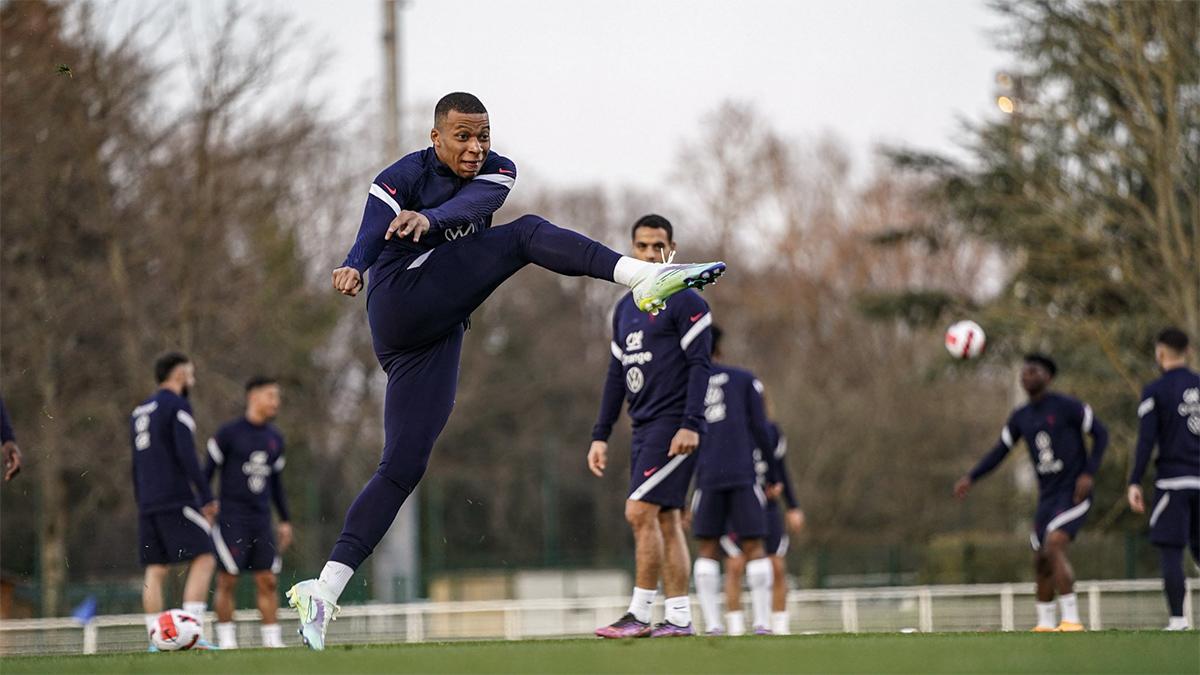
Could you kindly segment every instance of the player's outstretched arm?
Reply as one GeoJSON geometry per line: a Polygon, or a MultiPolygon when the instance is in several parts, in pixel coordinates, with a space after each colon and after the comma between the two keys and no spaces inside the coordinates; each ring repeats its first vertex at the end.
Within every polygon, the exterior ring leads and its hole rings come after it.
{"type": "MultiPolygon", "coordinates": [[[[1139,416],[1139,425],[1133,465],[1128,482],[1130,486],[1139,486],[1152,455],[1153,450],[1158,441],[1158,413],[1156,401],[1152,387],[1146,387],[1143,391],[1142,398],[1137,411],[1139,416]]],[[[1138,513],[1144,512],[1144,504],[1139,508],[1134,507],[1132,491],[1129,495],[1131,508],[1138,513]]],[[[1138,492],[1139,502],[1141,497],[1140,486],[1138,492]]]]}
{"type": "Polygon", "coordinates": [[[1020,438],[1019,430],[1011,417],[1002,430],[1001,436],[996,444],[971,470],[968,474],[962,477],[954,484],[954,495],[959,499],[964,499],[973,484],[999,466],[1011,449],[1020,438]]]}
{"type": "Polygon", "coordinates": [[[450,199],[436,207],[423,210],[420,215],[427,219],[431,232],[460,227],[485,219],[500,208],[515,185],[516,175],[516,166],[510,159],[490,152],[479,173],[465,185],[450,199]]]}

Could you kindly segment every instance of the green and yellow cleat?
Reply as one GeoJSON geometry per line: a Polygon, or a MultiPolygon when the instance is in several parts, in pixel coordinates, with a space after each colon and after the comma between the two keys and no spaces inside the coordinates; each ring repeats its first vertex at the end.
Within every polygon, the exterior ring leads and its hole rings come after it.
{"type": "Polygon", "coordinates": [[[644,277],[638,280],[632,285],[633,299],[639,310],[654,314],[666,308],[666,300],[673,295],[688,288],[699,290],[716,281],[726,271],[726,264],[722,262],[692,264],[661,264],[649,269],[644,277]]]}
{"type": "Polygon", "coordinates": [[[300,623],[299,633],[305,645],[314,650],[323,650],[325,645],[325,635],[329,622],[335,618],[340,608],[322,582],[316,579],[311,579],[295,584],[286,594],[290,606],[296,609],[299,615],[300,623]]]}

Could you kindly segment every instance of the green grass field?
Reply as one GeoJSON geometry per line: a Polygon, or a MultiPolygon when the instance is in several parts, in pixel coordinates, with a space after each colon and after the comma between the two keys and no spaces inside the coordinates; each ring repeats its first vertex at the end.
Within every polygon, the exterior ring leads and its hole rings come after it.
{"type": "Polygon", "coordinates": [[[1130,632],[1111,631],[1081,634],[880,634],[611,641],[589,639],[510,642],[474,642],[348,647],[333,647],[321,654],[301,649],[161,654],[132,654],[60,657],[11,657],[0,660],[0,669],[6,675],[21,673],[255,673],[361,673],[384,672],[453,673],[832,673],[1200,673],[1200,641],[1196,633],[1130,632]]]}

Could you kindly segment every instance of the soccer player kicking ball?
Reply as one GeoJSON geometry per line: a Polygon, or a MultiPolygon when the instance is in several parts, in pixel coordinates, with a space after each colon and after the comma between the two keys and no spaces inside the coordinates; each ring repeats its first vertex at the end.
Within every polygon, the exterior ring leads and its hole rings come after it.
{"type": "MultiPolygon", "coordinates": [[[[203,627],[208,589],[215,566],[210,528],[219,509],[200,466],[194,442],[195,423],[186,397],[195,383],[194,366],[185,355],[169,352],[157,360],[154,367],[159,390],[132,411],[131,432],[134,492],[139,514],[138,529],[140,560],[144,568],[143,605],[148,633],[154,630],[158,616],[164,609],[163,586],[170,565],[190,561],[183,596],[182,609],[194,615],[203,627]]],[[[197,646],[204,649],[212,646],[202,639],[197,646]]]]}
{"type": "MultiPolygon", "coordinates": [[[[607,464],[608,437],[626,399],[633,426],[630,486],[624,513],[634,533],[637,575],[628,612],[614,623],[596,630],[597,636],[609,638],[694,636],[688,592],[689,553],[680,518],[694,467],[693,453],[700,443],[700,434],[705,431],[704,400],[710,375],[711,317],[708,306],[695,291],[680,293],[667,310],[651,316],[638,310],[637,293],[624,296],[614,308],[612,351],[599,412],[587,458],[588,467],[597,477],[602,476],[607,464]],[[665,622],[651,627],[651,610],[660,578],[665,595],[665,622]]],[[[666,259],[675,253],[672,224],[662,216],[646,215],[634,224],[631,235],[634,253],[643,261],[666,259]]]]}
{"type": "Polygon", "coordinates": [[[1133,512],[1145,513],[1145,502],[1140,484],[1156,443],[1159,447],[1155,485],[1156,497],[1149,521],[1151,542],[1159,549],[1164,588],[1170,614],[1167,630],[1190,630],[1190,618],[1183,612],[1186,586],[1183,568],[1184,547],[1189,546],[1193,560],[1200,564],[1200,374],[1187,367],[1189,351],[1188,336],[1179,329],[1169,328],[1157,335],[1154,357],[1164,375],[1145,387],[1138,410],[1140,420],[1134,463],[1128,486],[1128,501],[1133,512]]]}
{"type": "Polygon", "coordinates": [[[293,537],[281,475],[285,465],[283,436],[271,422],[277,415],[280,407],[280,387],[275,379],[257,376],[247,381],[245,415],[223,425],[207,444],[206,480],[219,471],[221,513],[212,534],[221,568],[218,573],[215,603],[218,643],[222,650],[238,648],[233,614],[235,607],[234,595],[241,570],[252,573],[256,588],[257,603],[261,616],[262,646],[269,648],[284,648],[278,620],[277,576],[281,564],[280,553],[288,548],[293,537]],[[272,502],[279,516],[278,546],[272,528],[271,511],[272,502]]]}
{"type": "MultiPolygon", "coordinates": [[[[750,590],[755,634],[769,634],[773,567],[765,551],[763,539],[767,533],[766,510],[767,497],[758,479],[754,454],[756,449],[772,447],[761,382],[749,371],[718,362],[713,365],[705,400],[708,429],[697,462],[697,487],[691,503],[692,530],[698,541],[698,556],[694,566],[695,584],[709,636],[725,634],[719,608],[720,581],[719,540],[729,528],[738,533],[741,550],[748,560],[744,568],[750,590]]],[[[720,361],[721,330],[713,326],[713,361],[720,361]]],[[[732,626],[735,631],[744,633],[744,626],[732,626]]]]}
{"type": "Polygon", "coordinates": [[[1089,406],[1073,398],[1048,390],[1057,370],[1055,362],[1043,354],[1026,355],[1020,375],[1021,384],[1031,402],[1013,412],[1002,431],[1000,441],[971,471],[956,482],[953,492],[958,499],[965,499],[973,483],[997,467],[1019,439],[1025,438],[1039,481],[1039,499],[1031,541],[1034,549],[1037,586],[1037,623],[1034,632],[1084,631],[1073,589],[1074,574],[1067,556],[1068,546],[1082,526],[1090,509],[1092,487],[1108,441],[1107,431],[1089,406]],[[1061,623],[1056,623],[1054,597],[1057,592],[1062,613],[1061,623]],[[1089,457],[1083,438],[1084,433],[1092,435],[1093,447],[1089,457]]]}
{"type": "Polygon", "coordinates": [[[725,264],[664,265],[621,256],[597,242],[530,214],[493,229],[492,214],[503,204],[516,180],[516,164],[492,151],[488,112],[476,97],[462,92],[443,96],[435,108],[430,148],[407,155],[380,173],[372,183],[357,238],[343,264],[331,274],[335,290],[352,297],[362,289],[365,271],[371,269],[366,306],[376,355],[388,376],[385,398],[385,441],[379,468],[349,508],[342,531],[319,578],[299,582],[286,594],[300,616],[302,637],[309,648],[324,649],[326,628],[337,610],[336,602],[357,567],[368,557],[389,528],[401,506],[423,476],[435,441],[447,422],[453,406],[462,345],[469,315],[503,282],[530,263],[570,277],[584,275],[629,286],[639,311],[660,312],[672,295],[689,288],[702,288],[724,272],[725,264]]]}
{"type": "MultiPolygon", "coordinates": [[[[787,441],[776,423],[770,423],[774,452],[763,453],[755,448],[755,462],[758,484],[764,487],[767,498],[766,518],[767,522],[767,533],[764,544],[766,553],[772,564],[771,633],[775,635],[790,635],[790,620],[787,608],[786,556],[790,546],[790,534],[800,534],[806,521],[794,492],[786,465],[787,441]],[[786,511],[781,513],[779,506],[780,497],[786,505],[786,511]]],[[[720,538],[721,549],[726,556],[726,624],[729,636],[742,635],[745,631],[744,615],[741,609],[742,578],[746,569],[746,559],[737,542],[739,538],[735,531],[720,538]]]]}

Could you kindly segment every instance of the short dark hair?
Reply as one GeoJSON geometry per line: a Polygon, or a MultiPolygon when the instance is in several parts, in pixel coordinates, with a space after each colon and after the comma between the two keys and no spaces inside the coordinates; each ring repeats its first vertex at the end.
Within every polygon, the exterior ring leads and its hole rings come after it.
{"type": "Polygon", "coordinates": [[[190,363],[190,359],[185,355],[179,352],[172,351],[159,356],[156,360],[154,366],[154,371],[157,383],[161,384],[167,380],[176,367],[183,364],[190,363]]]}
{"type": "Polygon", "coordinates": [[[638,219],[631,228],[631,239],[636,236],[636,231],[640,228],[662,229],[666,231],[668,238],[668,242],[673,242],[673,225],[664,217],[657,214],[647,214],[638,219]]]}
{"type": "Polygon", "coordinates": [[[245,392],[248,394],[255,389],[271,385],[276,385],[279,381],[275,378],[263,375],[255,375],[245,382],[245,392]]]}
{"type": "Polygon", "coordinates": [[[1041,366],[1047,370],[1051,377],[1055,377],[1058,369],[1055,361],[1047,355],[1035,352],[1025,355],[1024,362],[1036,364],[1041,366]]]}
{"type": "Polygon", "coordinates": [[[710,326],[712,341],[712,350],[714,353],[718,351],[721,340],[723,336],[723,330],[715,323],[710,326]]]}
{"type": "Polygon", "coordinates": [[[1182,353],[1187,350],[1189,343],[1189,338],[1181,329],[1174,327],[1168,327],[1161,331],[1156,338],[1156,344],[1161,344],[1166,346],[1178,353],[1182,353]]]}
{"type": "Polygon", "coordinates": [[[479,99],[470,93],[462,92],[452,92],[444,96],[437,102],[434,112],[434,123],[435,127],[441,123],[451,111],[455,111],[466,114],[487,114],[487,110],[479,99]]]}

